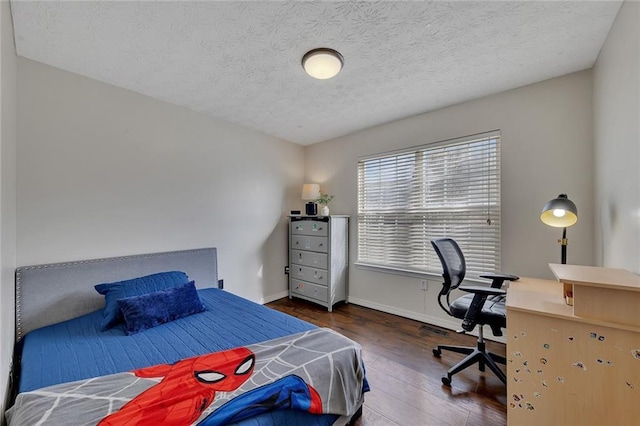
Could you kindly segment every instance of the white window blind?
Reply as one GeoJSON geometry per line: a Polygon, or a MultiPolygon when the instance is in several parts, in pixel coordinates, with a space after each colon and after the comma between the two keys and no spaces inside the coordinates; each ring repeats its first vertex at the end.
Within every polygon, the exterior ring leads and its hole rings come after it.
{"type": "Polygon", "coordinates": [[[496,131],[479,135],[416,147],[409,150],[360,159],[358,163],[358,263],[367,265],[400,270],[441,274],[442,267],[430,243],[432,239],[446,237],[455,239],[463,251],[467,265],[467,276],[473,278],[484,272],[500,271],[500,133],[496,131]]]}

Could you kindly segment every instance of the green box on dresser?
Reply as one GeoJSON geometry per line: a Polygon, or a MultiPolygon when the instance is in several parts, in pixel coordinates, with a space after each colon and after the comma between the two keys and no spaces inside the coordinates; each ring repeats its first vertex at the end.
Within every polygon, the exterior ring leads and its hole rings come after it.
{"type": "Polygon", "coordinates": [[[290,216],[289,231],[289,298],[295,297],[303,299],[325,306],[331,313],[334,303],[347,300],[348,264],[348,232],[349,216],[345,215],[315,216],[301,216],[290,216]]]}

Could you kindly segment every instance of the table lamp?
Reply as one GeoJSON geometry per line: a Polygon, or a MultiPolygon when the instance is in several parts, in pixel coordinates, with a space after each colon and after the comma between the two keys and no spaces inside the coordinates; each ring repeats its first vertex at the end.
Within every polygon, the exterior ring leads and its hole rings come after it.
{"type": "Polygon", "coordinates": [[[562,239],[558,240],[561,245],[561,263],[566,265],[566,254],[568,241],[566,237],[566,228],[575,224],[578,220],[576,204],[569,200],[566,194],[560,194],[558,197],[546,203],[543,209],[540,217],[543,223],[553,227],[562,227],[563,229],[562,239]]]}
{"type": "Polygon", "coordinates": [[[309,201],[305,206],[305,211],[306,215],[313,216],[317,216],[317,204],[313,201],[320,197],[320,184],[304,184],[302,190],[302,200],[309,201]]]}

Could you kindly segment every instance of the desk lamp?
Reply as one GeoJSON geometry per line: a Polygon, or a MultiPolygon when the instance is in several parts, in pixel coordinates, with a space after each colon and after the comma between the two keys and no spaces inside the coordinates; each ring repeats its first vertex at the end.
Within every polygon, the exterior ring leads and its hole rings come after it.
{"type": "Polygon", "coordinates": [[[302,200],[309,201],[305,206],[305,211],[306,215],[313,216],[317,216],[317,204],[313,201],[320,197],[320,184],[304,184],[302,191],[302,200]]]}
{"type": "Polygon", "coordinates": [[[576,204],[569,200],[566,194],[560,194],[558,197],[546,203],[544,207],[540,219],[546,224],[553,227],[562,227],[563,229],[562,239],[558,240],[561,245],[561,263],[566,265],[566,254],[568,241],[566,237],[566,228],[575,224],[578,220],[576,204]]]}

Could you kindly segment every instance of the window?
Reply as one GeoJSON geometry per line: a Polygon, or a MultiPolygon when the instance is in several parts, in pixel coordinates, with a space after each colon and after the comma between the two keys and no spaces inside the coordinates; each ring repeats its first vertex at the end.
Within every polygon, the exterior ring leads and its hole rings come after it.
{"type": "Polygon", "coordinates": [[[467,276],[473,278],[482,273],[500,270],[500,132],[496,131],[488,133],[416,147],[406,150],[364,158],[358,161],[358,264],[410,272],[442,274],[441,264],[430,243],[432,239],[446,237],[454,238],[463,250],[467,265],[467,276]]]}

